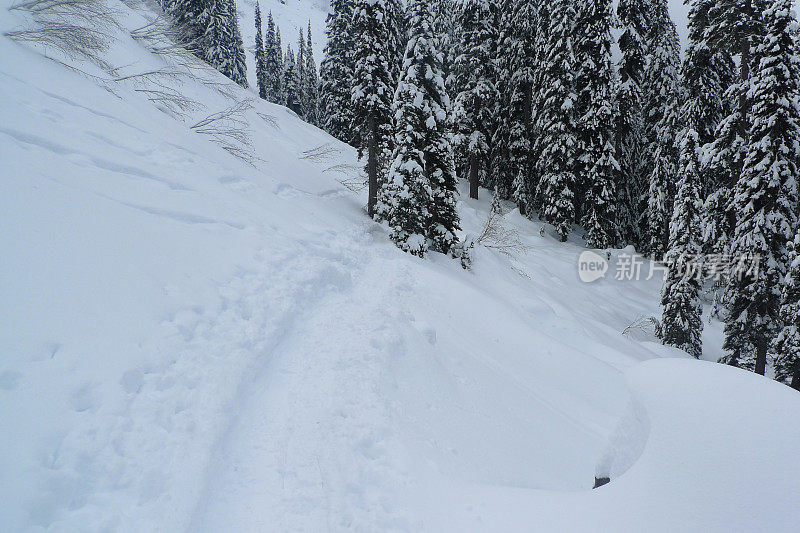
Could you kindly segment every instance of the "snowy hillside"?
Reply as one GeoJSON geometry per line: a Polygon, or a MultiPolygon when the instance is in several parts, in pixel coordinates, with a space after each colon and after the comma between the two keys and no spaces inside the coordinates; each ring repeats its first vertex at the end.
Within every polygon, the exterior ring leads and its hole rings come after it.
{"type": "MultiPolygon", "coordinates": [[[[365,214],[366,193],[351,192],[339,182],[360,177],[355,152],[281,107],[260,101],[214,72],[153,51],[153,41],[135,30],[155,19],[157,6],[148,0],[109,1],[120,27],[106,26],[111,44],[101,57],[114,71],[47,51],[0,37],[0,493],[0,531],[532,531],[648,530],[793,531],[798,522],[800,397],[787,387],[738,370],[689,359],[683,352],[661,346],[647,328],[621,334],[636,319],[657,315],[660,280],[580,282],[577,269],[582,242],[558,243],[549,230],[509,209],[503,222],[528,249],[511,257],[479,244],[470,273],[445,256],[432,254],[422,261],[399,251],[365,214]],[[610,485],[590,491],[597,474],[612,476],[610,485]],[[248,132],[248,138],[230,137],[229,129],[248,132]]],[[[489,200],[471,201],[462,193],[459,208],[465,233],[479,234],[487,218],[489,200]]],[[[285,23],[311,18],[318,36],[325,17],[322,4],[306,11],[287,0],[285,23]]],[[[31,27],[32,15],[6,7],[0,13],[0,33],[31,27]]],[[[720,347],[718,326],[705,333],[710,359],[720,347]]],[[[239,7],[244,21],[251,17],[248,4],[239,7]]]]}

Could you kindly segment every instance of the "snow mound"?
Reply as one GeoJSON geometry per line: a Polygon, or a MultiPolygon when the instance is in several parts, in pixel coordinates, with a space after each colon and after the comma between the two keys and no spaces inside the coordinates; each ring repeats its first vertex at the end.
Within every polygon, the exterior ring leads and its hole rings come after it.
{"type": "Polygon", "coordinates": [[[479,487],[449,495],[444,513],[441,507],[431,508],[430,531],[530,531],[531,524],[544,531],[706,531],[710,532],[753,531],[795,531],[800,512],[795,504],[800,490],[800,462],[796,455],[800,434],[800,396],[796,391],[741,370],[712,363],[689,360],[665,359],[644,362],[625,373],[635,404],[622,426],[630,441],[618,437],[613,442],[619,460],[608,463],[629,468],[617,478],[613,469],[611,483],[590,492],[562,493],[496,488],[488,490],[479,487]]]}

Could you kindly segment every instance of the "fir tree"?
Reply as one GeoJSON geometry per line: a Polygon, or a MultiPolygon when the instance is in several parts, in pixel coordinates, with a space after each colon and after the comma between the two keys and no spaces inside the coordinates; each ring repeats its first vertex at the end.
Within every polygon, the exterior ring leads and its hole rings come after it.
{"type": "Polygon", "coordinates": [[[409,39],[404,59],[402,75],[394,99],[393,107],[396,120],[396,146],[388,180],[382,188],[378,208],[379,216],[388,221],[392,230],[391,237],[401,249],[422,257],[429,244],[433,249],[445,253],[450,252],[457,241],[455,231],[459,229],[455,200],[456,184],[451,151],[446,129],[449,101],[441,68],[441,54],[438,49],[438,40],[433,32],[433,13],[431,4],[425,0],[413,0],[409,5],[409,39]]]}
{"type": "Polygon", "coordinates": [[[619,241],[616,205],[617,195],[615,184],[619,165],[616,160],[615,141],[613,130],[614,118],[614,104],[612,96],[613,74],[611,64],[611,2],[607,0],[580,0],[577,4],[577,23],[575,27],[575,56],[578,67],[576,74],[576,101],[578,148],[578,178],[584,194],[582,223],[586,231],[588,247],[605,248],[616,245],[619,241]]]}
{"type": "Polygon", "coordinates": [[[295,67],[297,72],[298,84],[298,97],[300,110],[298,113],[303,119],[307,121],[307,114],[309,102],[306,90],[306,46],[304,32],[300,28],[298,43],[298,52],[296,58],[295,67]]]}
{"type": "Polygon", "coordinates": [[[264,43],[262,31],[262,24],[260,7],[257,1],[255,11],[255,27],[256,31],[255,44],[255,53],[256,75],[259,97],[263,99],[267,99],[267,79],[265,67],[265,60],[264,43]]]}
{"type": "Polygon", "coordinates": [[[780,317],[783,327],[776,340],[774,349],[775,353],[774,365],[775,369],[775,379],[785,383],[795,389],[800,391],[800,233],[799,231],[789,249],[789,260],[788,273],[783,284],[780,317]]]}
{"type": "Polygon", "coordinates": [[[354,69],[352,50],[353,37],[351,33],[351,24],[353,8],[353,0],[332,0],[326,26],[327,42],[325,49],[325,56],[320,65],[321,88],[320,102],[321,124],[326,131],[335,137],[348,143],[352,141],[352,129],[353,117],[351,99],[352,76],[354,69]]]}
{"type": "Polygon", "coordinates": [[[679,79],[680,53],[677,29],[670,18],[666,0],[655,0],[652,23],[649,36],[649,59],[645,74],[645,123],[648,151],[652,155],[652,167],[648,176],[649,181],[642,251],[654,260],[662,260],[666,254],[669,238],[669,223],[673,209],[672,189],[677,180],[679,154],[677,148],[678,131],[680,127],[678,117],[681,96],[679,79]]]}
{"type": "Polygon", "coordinates": [[[306,97],[306,121],[314,125],[320,126],[319,107],[319,77],[314,57],[311,28],[311,25],[309,21],[307,32],[305,59],[305,78],[304,93],[306,97]]]}
{"type": "Polygon", "coordinates": [[[572,39],[575,14],[572,0],[556,0],[551,5],[550,17],[551,25],[544,63],[541,67],[544,74],[544,86],[542,110],[538,118],[540,122],[539,130],[544,132],[543,142],[544,148],[539,159],[539,172],[542,177],[542,196],[544,203],[543,215],[546,221],[554,225],[563,242],[567,240],[575,215],[574,196],[577,140],[574,113],[576,95],[574,91],[575,58],[573,54],[572,39]]]}
{"type": "Polygon", "coordinates": [[[698,145],[698,134],[693,130],[689,130],[682,141],[680,161],[680,181],[673,214],[670,224],[670,247],[666,260],[669,268],[662,292],[661,300],[663,311],[661,326],[661,339],[664,344],[678,347],[698,359],[702,353],[702,307],[700,299],[701,286],[697,274],[689,268],[689,262],[698,259],[700,252],[700,211],[701,207],[699,187],[700,183],[698,145]]]}
{"type": "Polygon", "coordinates": [[[284,64],[283,81],[284,105],[299,115],[302,110],[301,107],[299,89],[299,79],[293,49],[288,44],[284,64]]]}
{"type": "Polygon", "coordinates": [[[481,167],[488,168],[490,149],[489,143],[494,132],[495,106],[498,99],[494,63],[494,48],[496,40],[496,5],[493,0],[464,0],[460,6],[459,21],[461,29],[460,52],[455,62],[456,82],[459,91],[454,106],[455,141],[460,157],[465,163],[468,170],[471,198],[477,199],[481,167]]]}
{"type": "Polygon", "coordinates": [[[734,257],[759,258],[759,268],[747,275],[731,277],[729,290],[731,299],[729,315],[726,321],[724,347],[730,354],[724,361],[765,374],[768,350],[780,328],[779,314],[782,282],[786,274],[788,259],[787,245],[794,237],[797,226],[798,197],[797,180],[800,157],[800,80],[797,76],[797,54],[792,32],[796,23],[791,12],[791,0],[773,0],[763,14],[765,34],[761,42],[755,49],[755,64],[747,108],[750,127],[750,138],[741,176],[734,190],[734,206],[739,217],[732,243],[731,252],[734,257]]]}
{"type": "Polygon", "coordinates": [[[685,92],[685,111],[681,114],[693,121],[688,127],[695,129],[699,136],[699,144],[703,146],[714,140],[716,128],[720,122],[730,111],[730,105],[723,96],[735,79],[735,64],[727,51],[710,48],[706,35],[709,24],[708,13],[712,0],[690,0],[689,21],[689,42],[683,65],[683,85],[685,92]]]}
{"type": "Polygon", "coordinates": [[[355,140],[362,158],[366,151],[369,193],[368,198],[368,215],[374,217],[379,185],[385,164],[385,157],[392,147],[392,117],[391,110],[393,90],[396,84],[392,66],[393,58],[391,46],[386,46],[393,38],[392,25],[399,22],[392,18],[397,5],[391,0],[358,0],[354,6],[352,34],[355,38],[353,42],[354,81],[351,92],[354,111],[355,140]]]}
{"type": "Polygon", "coordinates": [[[522,212],[526,212],[527,191],[534,189],[536,184],[531,183],[534,161],[532,156],[531,141],[533,115],[535,68],[535,54],[537,22],[537,12],[534,0],[509,0],[501,5],[500,15],[501,25],[497,55],[496,75],[499,98],[498,122],[492,142],[493,164],[493,180],[502,198],[514,197],[522,212]]]}
{"type": "Polygon", "coordinates": [[[619,110],[616,129],[617,153],[621,169],[617,186],[619,226],[626,241],[640,246],[640,217],[642,210],[641,202],[644,197],[646,178],[652,165],[649,160],[651,155],[647,150],[644,92],[645,72],[649,52],[647,42],[652,14],[649,2],[645,0],[620,0],[618,6],[618,16],[623,30],[619,40],[619,45],[622,56],[619,66],[619,80],[617,100],[619,110]]]}
{"type": "Polygon", "coordinates": [[[279,31],[275,25],[273,17],[271,12],[268,13],[267,26],[265,35],[264,54],[264,83],[266,94],[266,98],[269,102],[282,104],[284,103],[283,92],[283,53],[280,42],[279,31]]]}

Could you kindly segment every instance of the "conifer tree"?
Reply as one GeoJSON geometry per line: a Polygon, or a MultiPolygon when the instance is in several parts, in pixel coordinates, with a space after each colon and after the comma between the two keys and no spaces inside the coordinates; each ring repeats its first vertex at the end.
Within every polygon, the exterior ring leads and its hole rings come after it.
{"type": "Polygon", "coordinates": [[[684,136],[681,147],[679,188],[675,201],[674,211],[670,224],[670,237],[669,250],[666,260],[669,268],[662,292],[662,306],[661,339],[664,344],[678,347],[698,359],[702,353],[702,307],[700,299],[701,285],[697,275],[689,266],[689,262],[698,259],[700,252],[700,213],[701,207],[699,186],[700,182],[698,146],[698,134],[690,129],[684,136]]]}
{"type": "Polygon", "coordinates": [[[307,30],[305,61],[305,78],[304,93],[306,97],[306,121],[314,125],[320,126],[319,107],[319,77],[314,56],[310,21],[307,30]]]}
{"type": "Polygon", "coordinates": [[[392,149],[392,116],[391,111],[393,88],[397,85],[392,66],[394,60],[392,48],[386,45],[393,39],[392,24],[398,23],[393,17],[397,5],[391,0],[357,0],[354,5],[352,34],[354,38],[352,45],[354,69],[351,94],[354,114],[355,140],[360,156],[367,155],[368,195],[368,213],[371,218],[376,214],[377,195],[384,171],[386,155],[392,149]]]}
{"type": "Polygon", "coordinates": [[[586,231],[587,245],[593,248],[605,248],[616,245],[619,241],[617,210],[616,174],[620,169],[616,159],[615,142],[613,129],[615,109],[612,92],[613,74],[611,64],[611,27],[612,13],[610,0],[580,0],[576,2],[577,20],[575,30],[576,86],[576,101],[578,148],[578,178],[584,194],[582,223],[586,231]]]}
{"type": "Polygon", "coordinates": [[[433,25],[434,17],[432,7],[427,0],[413,0],[409,5],[409,36],[400,82],[394,98],[393,108],[396,119],[396,138],[394,156],[388,179],[381,190],[378,212],[379,216],[388,221],[392,230],[391,237],[400,248],[419,256],[424,254],[429,244],[434,250],[449,253],[457,241],[455,231],[460,229],[455,201],[456,185],[451,149],[446,130],[449,101],[441,68],[442,59],[433,25]]]}
{"type": "Polygon", "coordinates": [[[297,72],[298,84],[298,96],[300,107],[300,112],[298,113],[303,119],[307,121],[307,114],[309,101],[306,91],[306,46],[304,33],[301,27],[299,33],[298,46],[298,50],[295,62],[295,67],[297,72]]]}
{"type": "Polygon", "coordinates": [[[662,260],[667,252],[669,237],[669,224],[673,208],[673,187],[677,180],[679,156],[677,145],[678,132],[680,128],[678,117],[681,98],[679,74],[680,64],[680,46],[676,27],[670,17],[666,0],[654,0],[653,19],[649,36],[649,59],[645,73],[645,110],[644,114],[647,143],[647,150],[652,156],[652,166],[648,178],[648,189],[645,222],[643,233],[642,252],[655,260],[662,260]]]}
{"type": "Polygon", "coordinates": [[[460,52],[455,61],[456,81],[458,92],[454,106],[455,141],[460,157],[466,164],[470,186],[470,197],[477,200],[481,167],[488,168],[490,149],[489,143],[494,132],[495,106],[498,99],[494,63],[495,56],[493,50],[496,39],[496,5],[494,0],[464,0],[460,6],[459,21],[461,29],[460,52]]]}
{"type": "Polygon", "coordinates": [[[299,115],[302,110],[301,107],[299,89],[299,81],[294,54],[290,44],[288,45],[284,63],[283,81],[284,105],[299,115]]]}
{"type": "MultiPolygon", "coordinates": [[[[682,115],[692,119],[692,126],[698,134],[700,147],[714,140],[716,128],[720,122],[730,111],[730,103],[726,101],[725,94],[735,79],[735,63],[727,51],[711,48],[708,42],[707,35],[709,24],[708,12],[713,0],[690,0],[689,21],[689,41],[683,64],[683,87],[685,91],[685,109],[682,115]]],[[[704,183],[704,190],[708,189],[704,183]]]]}
{"type": "Polygon", "coordinates": [[[268,13],[267,26],[265,36],[265,57],[264,64],[265,88],[268,102],[284,104],[283,91],[283,53],[280,42],[279,31],[276,26],[271,12],[268,13]]]}
{"type": "Polygon", "coordinates": [[[320,76],[321,80],[320,101],[321,125],[328,133],[345,142],[352,143],[352,133],[353,117],[351,99],[351,89],[354,67],[352,51],[353,36],[351,30],[353,0],[332,0],[326,25],[327,43],[325,49],[325,56],[320,65],[320,76]]]}
{"type": "Polygon", "coordinates": [[[257,85],[260,98],[267,99],[267,80],[265,66],[265,60],[264,43],[262,31],[262,24],[260,7],[257,1],[255,11],[255,27],[256,31],[255,44],[255,53],[256,75],[257,85]]]}
{"type": "Polygon", "coordinates": [[[233,0],[215,0],[212,6],[204,36],[204,59],[213,67],[236,83],[247,88],[245,55],[243,43],[238,24],[238,18],[233,0]]]}
{"type": "Polygon", "coordinates": [[[734,206],[739,217],[730,250],[734,257],[759,258],[759,267],[747,275],[731,277],[729,291],[731,302],[726,322],[724,347],[728,352],[725,362],[753,370],[761,375],[765,374],[768,350],[780,328],[779,314],[782,282],[786,274],[788,259],[787,245],[794,237],[797,227],[798,197],[797,180],[800,157],[800,80],[797,75],[797,58],[793,32],[795,22],[791,10],[791,0],[772,0],[763,13],[764,36],[754,51],[754,69],[747,108],[750,128],[749,142],[741,176],[734,189],[734,206]]]}
{"type": "Polygon", "coordinates": [[[774,365],[775,369],[775,379],[785,383],[795,389],[800,391],[800,233],[799,231],[789,248],[788,261],[788,273],[784,281],[782,291],[782,304],[780,312],[780,317],[783,327],[776,340],[774,349],[775,355],[774,365]]]}
{"type": "Polygon", "coordinates": [[[573,25],[575,18],[572,0],[555,0],[551,5],[550,15],[551,25],[543,66],[544,85],[542,109],[538,117],[540,125],[537,129],[543,132],[543,149],[539,162],[539,172],[542,182],[543,214],[546,221],[554,225],[563,242],[567,240],[575,216],[576,152],[577,142],[574,112],[576,95],[574,91],[575,60],[572,47],[573,25]]]}
{"type": "Polygon", "coordinates": [[[652,15],[651,4],[646,0],[619,0],[617,14],[623,30],[619,40],[619,45],[622,57],[619,66],[619,82],[617,96],[618,112],[616,132],[618,160],[621,168],[617,185],[618,201],[618,220],[625,241],[640,245],[640,217],[642,210],[641,202],[644,197],[646,178],[652,165],[649,160],[651,155],[647,149],[644,82],[649,52],[647,42],[652,15]]]}
{"type": "Polygon", "coordinates": [[[496,76],[499,99],[498,122],[492,141],[493,165],[492,175],[502,198],[514,197],[524,214],[527,192],[536,186],[532,184],[534,160],[532,156],[531,137],[532,133],[536,50],[537,11],[534,0],[510,0],[501,4],[500,16],[501,24],[497,55],[496,76]]]}

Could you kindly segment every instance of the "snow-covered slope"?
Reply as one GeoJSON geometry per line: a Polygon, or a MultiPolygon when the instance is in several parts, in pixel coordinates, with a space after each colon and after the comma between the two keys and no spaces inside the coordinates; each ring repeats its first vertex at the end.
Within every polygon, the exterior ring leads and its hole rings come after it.
{"type": "MultiPolygon", "coordinates": [[[[437,531],[571,529],[639,530],[646,515],[671,530],[794,529],[800,510],[784,501],[800,491],[796,453],[800,404],[795,392],[742,372],[687,360],[683,353],[660,346],[646,333],[623,336],[620,331],[640,316],[656,315],[659,281],[581,283],[576,275],[580,243],[559,244],[538,224],[509,211],[505,224],[520,233],[530,252],[512,259],[478,246],[472,273],[442,255],[416,260],[389,244],[385,229],[364,217],[365,194],[347,191],[337,180],[359,172],[354,152],[280,107],[257,101],[237,116],[249,126],[255,160],[249,166],[189,126],[252,95],[203,70],[204,83],[182,73],[151,79],[122,77],[171,67],[128,33],[153,17],[153,4],[112,2],[121,25],[103,58],[118,69],[114,78],[86,62],[78,66],[106,81],[94,80],[0,36],[0,466],[0,531],[99,531],[437,531]],[[170,113],[154,91],[157,83],[197,103],[187,110],[170,113]],[[606,488],[589,492],[598,464],[616,479],[606,488]],[[749,424],[731,418],[734,404],[749,424]]],[[[462,198],[459,207],[465,231],[477,234],[486,218],[489,202],[462,198]]],[[[0,30],[24,27],[31,21],[3,7],[0,30]]]]}

